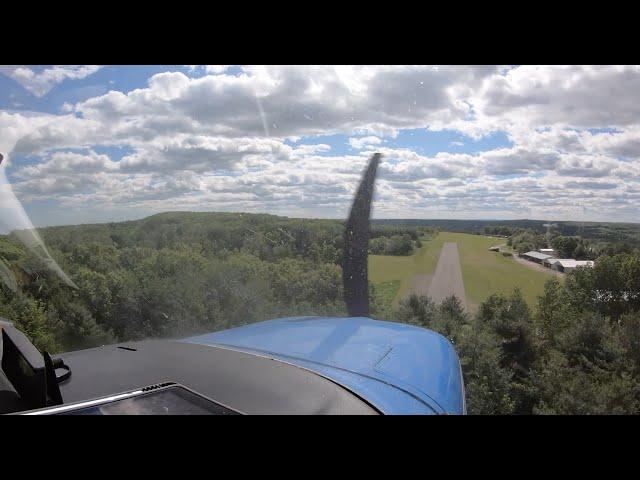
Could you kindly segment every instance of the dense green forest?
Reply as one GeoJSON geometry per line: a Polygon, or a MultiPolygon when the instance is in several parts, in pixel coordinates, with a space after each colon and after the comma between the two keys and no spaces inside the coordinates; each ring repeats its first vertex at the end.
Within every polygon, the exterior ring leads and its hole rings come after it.
{"type": "Polygon", "coordinates": [[[594,260],[603,255],[613,255],[623,253],[631,253],[640,246],[629,240],[606,241],[574,235],[561,235],[557,229],[553,229],[543,234],[531,229],[515,229],[508,238],[507,244],[519,253],[545,248],[554,248],[556,258],[573,258],[579,260],[594,260]]]}
{"type": "Polygon", "coordinates": [[[395,320],[431,328],[448,337],[455,345],[462,363],[469,412],[477,414],[640,414],[640,252],[601,257],[593,269],[579,269],[567,276],[563,284],[554,279],[548,281],[536,307],[532,311],[516,289],[511,296],[493,295],[482,304],[474,318],[465,313],[454,296],[437,306],[427,297],[412,296],[401,302],[395,320]]]}
{"type": "MultiPolygon", "coordinates": [[[[54,258],[78,286],[77,290],[63,284],[23,248],[12,234],[0,238],[0,315],[11,320],[29,336],[39,348],[54,352],[151,337],[174,337],[222,329],[270,318],[293,315],[346,315],[342,294],[341,270],[343,222],[330,220],[306,220],[264,215],[228,213],[167,213],[132,222],[43,228],[39,231],[54,258]]],[[[453,341],[462,362],[469,413],[640,413],[640,252],[630,241],[627,248],[601,249],[594,269],[578,269],[562,282],[550,280],[534,309],[530,309],[517,290],[510,296],[494,295],[485,301],[474,316],[464,311],[454,296],[437,306],[427,297],[410,296],[394,311],[372,287],[372,317],[431,327],[453,341]]],[[[439,226],[423,224],[375,223],[372,233],[371,253],[407,255],[439,226]]],[[[556,232],[557,245],[573,252],[580,246],[625,244],[556,232]]],[[[510,233],[536,245],[545,237],[542,229],[519,227],[510,233]]]]}
{"type": "MultiPolygon", "coordinates": [[[[216,213],[167,213],[132,222],[43,228],[40,234],[52,255],[79,288],[74,290],[61,283],[11,235],[0,237],[0,261],[7,276],[16,278],[19,287],[14,293],[7,282],[0,281],[0,315],[12,320],[29,333],[38,347],[58,351],[89,347],[110,342],[155,337],[177,336],[221,329],[274,317],[293,315],[344,315],[341,272],[343,225],[341,221],[292,219],[267,215],[216,213]]],[[[376,226],[372,231],[372,247],[381,248],[387,254],[410,255],[429,229],[376,226]]],[[[374,298],[374,313],[383,316],[389,309],[374,298]]]]}

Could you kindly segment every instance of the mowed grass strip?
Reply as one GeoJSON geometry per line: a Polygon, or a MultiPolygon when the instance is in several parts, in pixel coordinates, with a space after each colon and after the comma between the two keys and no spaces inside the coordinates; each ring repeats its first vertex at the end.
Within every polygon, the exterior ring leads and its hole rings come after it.
{"type": "Polygon", "coordinates": [[[525,299],[531,307],[535,305],[538,296],[542,294],[545,282],[554,277],[553,273],[548,273],[536,270],[520,264],[511,257],[505,257],[501,253],[488,251],[490,247],[500,243],[500,239],[476,235],[457,233],[444,232],[440,234],[446,241],[457,242],[459,251],[464,284],[468,302],[472,310],[493,293],[511,294],[516,287],[520,289],[525,299]]]}
{"type": "Polygon", "coordinates": [[[384,282],[375,284],[375,289],[376,293],[386,305],[391,303],[397,294],[400,286],[400,280],[393,280],[395,281],[384,282]]]}
{"type": "MultiPolygon", "coordinates": [[[[406,295],[412,278],[417,274],[429,274],[434,273],[443,242],[456,242],[458,246],[464,283],[468,304],[471,310],[475,310],[480,303],[493,293],[511,294],[516,286],[520,289],[525,299],[531,306],[535,305],[538,296],[543,292],[544,284],[548,279],[553,278],[553,274],[532,269],[520,264],[511,257],[506,257],[497,252],[490,252],[489,247],[503,243],[502,239],[461,233],[441,232],[434,238],[423,242],[423,247],[413,255],[407,257],[385,256],[370,256],[369,265],[370,281],[376,285],[381,283],[399,281],[398,290],[393,299],[393,306],[406,295]]],[[[386,299],[390,293],[387,286],[386,299]]]]}
{"type": "Polygon", "coordinates": [[[404,297],[409,289],[412,278],[417,274],[429,274],[434,273],[444,240],[441,234],[434,237],[421,239],[423,245],[417,252],[410,256],[393,256],[369,255],[369,280],[378,288],[380,284],[388,282],[397,282],[398,287],[393,300],[394,305],[400,299],[404,297]]]}

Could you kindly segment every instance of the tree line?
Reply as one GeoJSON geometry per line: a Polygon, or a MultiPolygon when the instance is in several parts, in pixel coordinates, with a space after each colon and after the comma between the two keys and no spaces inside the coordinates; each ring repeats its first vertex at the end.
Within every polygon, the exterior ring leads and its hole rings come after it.
{"type": "MultiPolygon", "coordinates": [[[[61,283],[11,235],[0,238],[0,257],[4,274],[12,276],[20,286],[16,291],[0,278],[0,315],[12,320],[30,336],[38,347],[53,352],[85,348],[108,343],[155,337],[175,337],[227,328],[270,318],[293,315],[345,315],[341,266],[344,224],[340,221],[295,219],[275,216],[231,213],[167,213],[132,222],[44,228],[39,231],[55,260],[79,287],[76,291],[61,283]]],[[[373,245],[384,245],[382,254],[409,255],[423,233],[414,228],[381,227],[372,229],[373,245]]],[[[388,307],[375,301],[380,313],[388,307]]]]}
{"type": "Polygon", "coordinates": [[[555,250],[554,256],[558,258],[571,258],[579,260],[594,260],[603,255],[611,256],[621,253],[630,253],[639,247],[628,241],[609,241],[586,238],[578,235],[562,235],[556,230],[552,230],[549,235],[530,229],[518,229],[512,233],[506,242],[518,253],[522,253],[543,248],[551,248],[555,250]]]}

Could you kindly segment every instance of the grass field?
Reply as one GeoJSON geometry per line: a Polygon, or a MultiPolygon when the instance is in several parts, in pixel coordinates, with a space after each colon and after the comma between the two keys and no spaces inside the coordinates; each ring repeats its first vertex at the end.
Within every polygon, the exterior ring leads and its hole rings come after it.
{"type": "Polygon", "coordinates": [[[429,274],[434,273],[445,236],[441,233],[434,237],[426,239],[422,239],[423,246],[414,255],[408,256],[391,256],[369,255],[369,279],[378,288],[378,284],[383,284],[391,281],[397,290],[392,298],[395,302],[406,295],[412,278],[417,274],[429,274]]]}
{"type": "MultiPolygon", "coordinates": [[[[374,284],[375,290],[375,294],[376,300],[380,302],[383,306],[385,312],[391,313],[391,310],[395,307],[394,299],[396,296],[401,283],[400,280],[393,280],[374,284]]],[[[383,314],[383,317],[387,313],[378,312],[383,314]]]]}
{"type": "Polygon", "coordinates": [[[520,264],[513,259],[487,249],[492,246],[504,243],[502,239],[459,233],[441,232],[436,237],[423,242],[423,247],[413,255],[408,257],[384,256],[370,256],[369,265],[370,281],[379,289],[384,290],[383,298],[387,299],[392,298],[393,305],[405,295],[409,288],[411,280],[416,274],[432,274],[435,269],[443,242],[457,242],[468,305],[472,311],[492,293],[510,294],[516,286],[520,289],[524,297],[531,306],[535,304],[537,296],[541,294],[546,280],[553,278],[553,274],[535,270],[520,264]]]}

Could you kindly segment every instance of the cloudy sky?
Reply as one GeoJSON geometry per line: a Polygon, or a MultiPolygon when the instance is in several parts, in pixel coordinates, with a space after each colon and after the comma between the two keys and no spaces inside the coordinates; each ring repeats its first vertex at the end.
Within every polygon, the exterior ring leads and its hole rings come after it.
{"type": "Polygon", "coordinates": [[[360,173],[372,151],[383,152],[373,216],[380,218],[527,218],[571,220],[636,221],[640,197],[640,67],[630,66],[405,66],[180,66],[0,66],[0,150],[7,158],[0,170],[0,216],[8,223],[15,193],[36,225],[125,220],[169,210],[270,212],[281,215],[336,218],[345,216],[360,173]]]}

